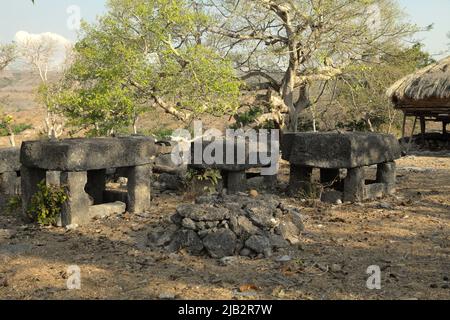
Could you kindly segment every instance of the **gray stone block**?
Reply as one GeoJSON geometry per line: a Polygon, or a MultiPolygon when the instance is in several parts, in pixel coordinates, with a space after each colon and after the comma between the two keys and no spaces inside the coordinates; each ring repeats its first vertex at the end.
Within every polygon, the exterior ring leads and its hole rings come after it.
{"type": "Polygon", "coordinates": [[[129,168],[128,179],[128,201],[129,207],[128,209],[130,213],[143,213],[148,212],[151,208],[151,165],[145,165],[141,166],[137,166],[129,168]]]}
{"type": "Polygon", "coordinates": [[[125,212],[126,210],[126,204],[122,202],[113,202],[115,203],[110,203],[98,205],[96,205],[89,207],[89,217],[92,218],[103,218],[117,214],[121,214],[125,212]]]}
{"type": "Polygon", "coordinates": [[[365,195],[364,193],[365,200],[372,200],[380,198],[383,198],[386,194],[387,189],[387,185],[382,183],[374,183],[365,186],[365,195]]]}
{"type": "Polygon", "coordinates": [[[232,194],[247,190],[247,180],[245,171],[223,171],[222,176],[226,175],[226,185],[228,193],[232,194]]]}
{"type": "MultiPolygon", "coordinates": [[[[191,162],[188,166],[189,168],[200,169],[205,169],[210,168],[227,171],[243,171],[247,169],[269,166],[271,164],[263,163],[258,155],[257,143],[250,143],[248,140],[239,144],[231,139],[219,139],[215,141],[209,141],[205,140],[201,141],[196,141],[191,144],[191,162]],[[203,157],[204,154],[213,155],[216,161],[212,163],[208,163],[203,157]],[[219,156],[220,152],[210,151],[215,149],[220,150],[222,156],[219,156]]],[[[269,151],[269,152],[266,152],[268,158],[270,155],[270,140],[270,138],[266,147],[269,151]]]]}
{"type": "Polygon", "coordinates": [[[20,148],[4,148],[0,149],[0,173],[18,171],[20,171],[21,166],[20,159],[20,148]]]}
{"type": "Polygon", "coordinates": [[[32,198],[35,193],[38,192],[38,184],[46,179],[46,174],[45,170],[23,167],[21,169],[21,187],[22,193],[23,217],[26,222],[30,222],[30,219],[27,214],[29,207],[30,207],[32,198]]]}
{"type": "Polygon", "coordinates": [[[89,208],[92,204],[90,197],[85,191],[85,187],[87,183],[87,172],[61,172],[61,184],[64,188],[68,197],[68,199],[63,206],[61,213],[62,226],[66,226],[75,224],[80,225],[89,223],[90,219],[89,208]]]}
{"type": "Polygon", "coordinates": [[[137,165],[146,165],[152,163],[158,150],[156,145],[154,139],[148,137],[132,136],[134,137],[112,138],[76,139],[70,139],[58,141],[52,141],[48,140],[23,142],[22,146],[20,158],[24,166],[56,171],[82,171],[97,170],[109,168],[130,167],[137,165]]]}
{"type": "Polygon", "coordinates": [[[343,133],[333,132],[331,133],[288,133],[282,136],[282,155],[283,159],[297,165],[328,169],[355,168],[393,161],[401,157],[401,150],[399,142],[394,136],[390,135],[371,133],[361,133],[357,132],[353,133],[343,133]]]}
{"type": "Polygon", "coordinates": [[[396,185],[396,163],[394,162],[388,162],[380,164],[379,163],[377,170],[377,182],[380,183],[385,184],[387,194],[391,195],[395,193],[396,185]]]}
{"type": "Polygon", "coordinates": [[[344,182],[344,201],[353,202],[362,202],[365,198],[366,187],[365,184],[365,171],[363,167],[348,169],[347,176],[344,182]]]}
{"type": "Polygon", "coordinates": [[[288,189],[289,194],[293,195],[297,195],[301,193],[305,196],[311,195],[312,185],[312,168],[310,167],[299,166],[295,164],[291,164],[290,174],[289,187],[289,191],[288,189]]]}

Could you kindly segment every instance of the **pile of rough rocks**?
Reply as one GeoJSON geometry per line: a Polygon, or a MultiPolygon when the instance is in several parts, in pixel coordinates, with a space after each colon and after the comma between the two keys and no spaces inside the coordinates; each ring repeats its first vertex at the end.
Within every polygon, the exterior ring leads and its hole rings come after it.
{"type": "Polygon", "coordinates": [[[235,195],[203,196],[196,199],[195,204],[183,204],[178,207],[175,214],[171,218],[172,224],[166,228],[152,231],[148,234],[150,246],[163,247],[170,252],[174,252],[184,249],[191,254],[198,255],[206,253],[215,258],[219,258],[236,255],[255,257],[260,256],[270,257],[273,251],[300,243],[299,237],[304,228],[301,215],[296,208],[284,205],[275,195],[263,195],[253,198],[245,194],[235,195]]]}

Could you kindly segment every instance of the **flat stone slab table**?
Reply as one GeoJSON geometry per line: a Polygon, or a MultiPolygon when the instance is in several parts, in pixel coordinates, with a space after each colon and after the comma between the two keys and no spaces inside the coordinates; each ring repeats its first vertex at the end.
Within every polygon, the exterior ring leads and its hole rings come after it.
{"type": "Polygon", "coordinates": [[[128,178],[128,192],[127,201],[129,213],[144,212],[150,210],[151,188],[151,167],[158,150],[154,139],[147,137],[134,136],[130,137],[81,139],[71,139],[56,141],[29,141],[22,144],[20,157],[22,165],[21,171],[23,210],[25,216],[32,198],[37,191],[37,184],[44,180],[48,183],[64,186],[70,198],[63,207],[61,218],[63,226],[74,224],[85,224],[91,219],[90,206],[103,204],[107,169],[117,169],[128,178]]]}
{"type": "Polygon", "coordinates": [[[19,176],[21,164],[20,163],[20,148],[2,148],[0,151],[0,195],[12,196],[19,194],[20,184],[19,176]]]}
{"type": "MultiPolygon", "coordinates": [[[[247,180],[246,171],[255,168],[265,168],[270,167],[273,161],[270,161],[271,152],[270,149],[270,139],[264,148],[258,148],[255,143],[251,144],[248,140],[242,143],[238,143],[237,140],[226,138],[213,141],[209,140],[195,141],[191,144],[191,159],[188,168],[196,170],[209,169],[215,169],[220,171],[223,179],[224,185],[230,194],[247,190],[247,180]],[[206,159],[202,156],[212,154],[214,159],[206,159]],[[213,149],[220,150],[220,155],[213,149]]],[[[277,176],[275,171],[272,175],[263,175],[265,185],[272,188],[276,183],[277,176]]]]}
{"type": "Polygon", "coordinates": [[[347,169],[347,175],[343,182],[343,201],[355,202],[384,196],[395,192],[396,174],[396,167],[395,160],[401,158],[401,148],[397,139],[391,135],[371,133],[349,132],[332,132],[328,133],[292,133],[284,134],[282,138],[282,158],[290,163],[291,168],[289,193],[305,192],[306,194],[311,191],[311,184],[312,168],[319,168],[321,172],[321,184],[328,187],[338,186],[340,178],[340,169],[347,169]],[[366,185],[365,172],[364,168],[373,165],[377,165],[377,176],[376,181],[366,185]]]}

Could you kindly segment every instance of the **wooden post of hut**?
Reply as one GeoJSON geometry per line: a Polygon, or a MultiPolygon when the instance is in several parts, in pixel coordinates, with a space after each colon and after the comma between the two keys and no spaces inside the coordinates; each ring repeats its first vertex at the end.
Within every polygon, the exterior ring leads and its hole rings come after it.
{"type": "Polygon", "coordinates": [[[426,138],[427,122],[441,122],[443,126],[442,133],[444,139],[448,139],[446,126],[450,121],[450,56],[443,60],[419,70],[413,74],[409,75],[398,81],[388,90],[388,94],[394,104],[396,109],[401,110],[404,114],[402,133],[402,138],[405,138],[407,119],[409,117],[414,117],[414,126],[409,141],[409,145],[414,137],[415,125],[418,119],[420,122],[422,143],[426,138]]]}

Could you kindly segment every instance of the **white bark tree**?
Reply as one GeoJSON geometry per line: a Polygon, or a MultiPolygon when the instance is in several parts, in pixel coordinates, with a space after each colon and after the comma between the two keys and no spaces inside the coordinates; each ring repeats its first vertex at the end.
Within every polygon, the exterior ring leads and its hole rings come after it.
{"type": "MultiPolygon", "coordinates": [[[[210,44],[220,48],[225,55],[233,58],[244,79],[258,77],[266,80],[262,87],[271,89],[280,95],[287,111],[280,126],[287,131],[297,131],[299,114],[314,103],[310,102],[309,91],[310,85],[317,81],[326,82],[341,74],[345,67],[353,63],[385,54],[397,46],[401,39],[414,33],[418,28],[402,21],[403,14],[393,0],[254,0],[199,0],[197,5],[202,5],[207,13],[216,16],[216,22],[208,31],[214,35],[209,38],[210,44]]],[[[276,112],[272,118],[279,117],[276,112]]]]}

